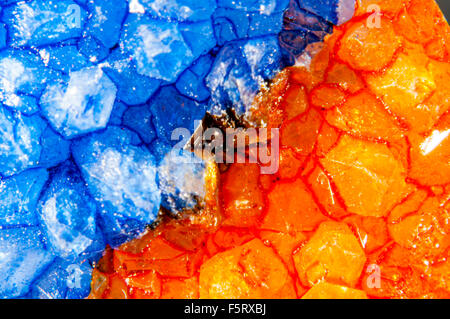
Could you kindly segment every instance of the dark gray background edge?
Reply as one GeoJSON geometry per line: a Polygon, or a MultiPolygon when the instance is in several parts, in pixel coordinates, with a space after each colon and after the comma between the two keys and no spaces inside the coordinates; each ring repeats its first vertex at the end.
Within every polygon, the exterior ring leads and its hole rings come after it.
{"type": "Polygon", "coordinates": [[[449,20],[450,22],[450,0],[437,0],[437,2],[441,8],[441,9],[446,17],[448,22],[449,20]]]}

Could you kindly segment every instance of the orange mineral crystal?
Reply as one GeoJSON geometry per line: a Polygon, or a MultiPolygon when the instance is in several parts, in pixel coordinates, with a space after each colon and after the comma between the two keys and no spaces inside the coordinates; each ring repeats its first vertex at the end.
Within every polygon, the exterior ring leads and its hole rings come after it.
{"type": "Polygon", "coordinates": [[[210,187],[205,208],[200,212],[165,221],[141,237],[114,250],[108,249],[94,271],[90,298],[440,298],[450,297],[450,29],[433,0],[358,0],[355,16],[351,21],[335,29],[309,67],[288,67],[274,79],[270,89],[263,90],[256,99],[253,113],[254,119],[280,129],[279,171],[273,175],[261,175],[259,164],[240,164],[222,165],[207,176],[210,187]],[[367,8],[374,3],[381,9],[380,26],[368,25],[367,8]]]}

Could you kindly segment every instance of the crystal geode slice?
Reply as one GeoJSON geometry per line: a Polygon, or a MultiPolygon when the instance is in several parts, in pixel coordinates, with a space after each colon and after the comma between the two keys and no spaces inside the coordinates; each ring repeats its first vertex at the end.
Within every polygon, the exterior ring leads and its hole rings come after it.
{"type": "MultiPolygon", "coordinates": [[[[450,298],[449,242],[450,157],[449,122],[450,28],[433,0],[202,0],[61,0],[55,4],[42,0],[0,0],[0,205],[0,298],[237,298],[450,298]],[[267,162],[219,163],[190,154],[188,145],[200,130],[198,124],[208,122],[217,128],[249,126],[279,129],[279,142],[273,136],[266,142],[280,145],[274,155],[277,169],[273,174],[262,174],[267,162]]],[[[245,150],[242,158],[252,158],[245,150]]]]}

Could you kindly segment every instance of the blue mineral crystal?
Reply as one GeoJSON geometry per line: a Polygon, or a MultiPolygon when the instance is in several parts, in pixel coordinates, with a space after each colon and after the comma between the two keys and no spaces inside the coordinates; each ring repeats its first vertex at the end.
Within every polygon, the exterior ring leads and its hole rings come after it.
{"type": "Polygon", "coordinates": [[[180,140],[179,135],[174,132],[177,128],[184,128],[193,133],[195,128],[194,126],[196,121],[201,121],[205,114],[206,105],[199,103],[180,94],[178,92],[173,86],[168,86],[161,89],[153,98],[150,104],[150,108],[154,117],[154,123],[158,137],[162,140],[170,144],[175,145],[180,140]]]}
{"type": "Polygon", "coordinates": [[[141,0],[140,2],[148,15],[156,18],[160,18],[170,20],[175,20],[183,22],[185,21],[194,22],[209,20],[216,7],[216,0],[205,0],[201,1],[195,0],[172,0],[168,1],[154,0],[141,0]]]}
{"type": "Polygon", "coordinates": [[[42,133],[40,139],[40,143],[42,147],[42,150],[39,162],[39,166],[47,168],[53,167],[67,160],[70,156],[70,141],[67,140],[53,130],[49,124],[46,129],[42,133]]]}
{"type": "Polygon", "coordinates": [[[202,102],[207,100],[210,96],[210,93],[203,80],[210,71],[212,64],[214,60],[212,56],[208,54],[201,57],[198,60],[194,62],[192,66],[183,72],[179,78],[176,84],[177,89],[181,94],[198,102],[202,102]]]}
{"type": "Polygon", "coordinates": [[[34,46],[39,47],[44,45],[53,44],[69,39],[81,36],[87,15],[86,11],[74,1],[68,0],[51,1],[43,0],[34,0],[30,2],[19,2],[15,5],[4,8],[2,21],[7,25],[10,41],[10,45],[14,47],[21,47],[25,46],[30,47],[34,46]]]}
{"type": "Polygon", "coordinates": [[[99,67],[91,67],[70,73],[69,78],[67,82],[63,81],[47,87],[41,98],[40,103],[42,110],[42,114],[60,134],[67,138],[71,138],[101,129],[106,127],[108,121],[113,107],[117,90],[114,84],[104,73],[99,67]]]}
{"type": "Polygon", "coordinates": [[[121,45],[136,61],[138,73],[153,78],[165,81],[171,82],[175,81],[179,74],[201,55],[206,53],[216,45],[215,41],[211,21],[200,21],[187,24],[171,20],[153,19],[147,16],[133,14],[135,15],[129,15],[124,25],[123,36],[121,45]]]}
{"type": "Polygon", "coordinates": [[[2,179],[0,182],[0,205],[2,209],[0,217],[0,223],[2,226],[13,227],[21,227],[36,226],[39,224],[36,212],[36,208],[39,197],[47,181],[49,175],[46,169],[31,169],[8,178],[2,179]]]}
{"type": "Polygon", "coordinates": [[[89,294],[92,269],[92,266],[85,260],[81,259],[59,258],[55,258],[50,267],[34,282],[31,293],[31,298],[48,299],[79,299],[83,298],[89,294]]]}
{"type": "Polygon", "coordinates": [[[98,62],[102,61],[107,58],[109,53],[109,49],[102,44],[94,37],[90,36],[86,36],[81,39],[78,43],[78,49],[81,54],[87,59],[91,62],[98,62]]]}
{"type": "Polygon", "coordinates": [[[37,206],[37,211],[42,228],[46,235],[48,245],[52,252],[60,257],[77,256],[83,252],[95,241],[96,229],[96,202],[92,199],[80,174],[77,167],[70,162],[66,162],[51,172],[51,179],[41,197],[37,206]]]}
{"type": "Polygon", "coordinates": [[[4,24],[0,24],[0,49],[2,49],[6,47],[7,33],[6,26],[4,24]]]}
{"type": "Polygon", "coordinates": [[[79,53],[79,51],[76,45],[66,45],[64,46],[57,46],[55,47],[51,46],[41,49],[39,53],[42,59],[46,64],[50,68],[61,72],[65,74],[69,74],[70,72],[77,71],[92,65],[85,56],[79,53]]]}
{"type": "Polygon", "coordinates": [[[278,36],[279,44],[281,48],[281,52],[286,64],[291,65],[295,64],[297,59],[300,57],[308,45],[322,41],[327,34],[331,33],[332,29],[332,24],[320,16],[300,8],[299,2],[291,0],[288,8],[284,14],[284,27],[278,36]]]}
{"type": "MultiPolygon", "coordinates": [[[[156,183],[156,171],[155,160],[146,146],[143,145],[137,134],[121,127],[111,126],[106,130],[75,141],[72,145],[72,152],[76,163],[79,167],[90,192],[99,205],[99,211],[102,218],[106,216],[106,228],[110,225],[112,216],[116,216],[120,219],[134,220],[137,225],[147,225],[154,221],[159,209],[160,199],[160,192],[156,183]]],[[[122,230],[116,225],[112,224],[113,231],[106,229],[109,234],[116,231],[120,234],[122,230]]]]}
{"type": "Polygon", "coordinates": [[[37,115],[29,117],[20,113],[14,113],[3,107],[0,110],[0,174],[4,176],[9,176],[20,173],[29,168],[38,167],[42,149],[40,137],[47,126],[46,122],[42,118],[37,115]]]}
{"type": "Polygon", "coordinates": [[[97,0],[95,1],[87,1],[87,6],[90,13],[84,33],[98,40],[101,45],[109,49],[113,47],[118,43],[123,20],[126,15],[128,10],[127,1],[125,0],[97,0]]]}
{"type": "Polygon", "coordinates": [[[118,100],[129,105],[137,105],[146,103],[159,87],[161,83],[161,81],[138,73],[136,66],[135,60],[126,55],[119,49],[115,49],[109,56],[102,67],[103,70],[115,84],[118,90],[117,95],[118,100]]]}
{"type": "Polygon", "coordinates": [[[0,274],[0,298],[83,298],[88,295],[92,268],[107,244],[115,247],[142,234],[155,220],[161,207],[174,213],[195,207],[205,193],[204,176],[205,162],[182,149],[207,111],[219,115],[231,106],[240,114],[244,114],[262,85],[284,67],[296,63],[310,44],[321,41],[334,25],[343,23],[353,14],[354,0],[57,0],[0,0],[0,274]]]}
{"type": "Polygon", "coordinates": [[[133,106],[128,108],[124,113],[122,117],[122,122],[124,126],[136,132],[145,144],[150,144],[156,137],[156,132],[153,125],[153,118],[151,110],[149,105],[144,105],[140,106],[133,106]]]}
{"type": "Polygon", "coordinates": [[[2,275],[0,282],[0,297],[7,298],[11,298],[18,297],[25,294],[30,290],[30,286],[34,279],[41,274],[52,260],[52,256],[45,248],[42,235],[39,227],[32,226],[30,227],[25,227],[6,229],[0,229],[0,267],[2,275]]]}
{"type": "Polygon", "coordinates": [[[233,105],[238,114],[244,114],[250,107],[256,94],[264,81],[271,78],[280,68],[281,62],[281,57],[276,36],[267,36],[261,38],[253,39],[231,43],[223,47],[219,53],[210,72],[206,78],[206,84],[212,94],[210,111],[216,114],[221,112],[223,106],[233,105]]]}
{"type": "Polygon", "coordinates": [[[317,15],[330,22],[336,25],[340,25],[346,22],[352,18],[355,8],[355,0],[299,0],[300,7],[312,13],[317,15]]]}
{"type": "Polygon", "coordinates": [[[0,52],[0,100],[2,104],[12,110],[18,111],[30,115],[38,111],[38,102],[39,97],[46,85],[47,81],[52,79],[57,76],[56,72],[47,68],[39,56],[30,50],[8,49],[0,52]]]}

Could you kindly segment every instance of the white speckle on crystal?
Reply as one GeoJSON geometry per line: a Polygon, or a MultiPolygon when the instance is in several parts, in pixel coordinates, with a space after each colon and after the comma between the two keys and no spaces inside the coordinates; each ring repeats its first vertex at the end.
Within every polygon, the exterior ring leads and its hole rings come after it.
{"type": "Polygon", "coordinates": [[[22,63],[16,59],[7,57],[0,61],[0,98],[3,102],[5,104],[12,107],[19,105],[21,101],[20,97],[16,95],[16,91],[18,87],[24,83],[34,80],[33,79],[32,73],[25,69],[22,63]]]}
{"type": "Polygon", "coordinates": [[[107,17],[103,14],[102,9],[100,6],[96,6],[95,9],[95,24],[92,26],[98,28],[102,24],[107,21],[107,17]]]}
{"type": "Polygon", "coordinates": [[[436,130],[432,132],[432,133],[420,146],[423,155],[425,156],[432,152],[435,149],[450,135],[450,130],[448,130],[441,132],[437,130],[436,130]]]}
{"type": "Polygon", "coordinates": [[[47,50],[43,49],[39,51],[39,54],[45,65],[45,66],[49,66],[48,65],[50,58],[50,54],[47,50]]]}
{"type": "Polygon", "coordinates": [[[269,3],[265,4],[261,4],[260,7],[260,13],[264,14],[265,15],[271,15],[274,11],[276,7],[276,1],[269,0],[269,3]]]}
{"type": "Polygon", "coordinates": [[[145,13],[145,8],[139,2],[139,0],[131,0],[129,4],[129,12],[132,13],[145,13]]]}
{"type": "Polygon", "coordinates": [[[190,9],[190,8],[186,6],[182,6],[180,9],[181,17],[186,19],[186,18],[190,17],[193,13],[192,9],[190,9]]]}

